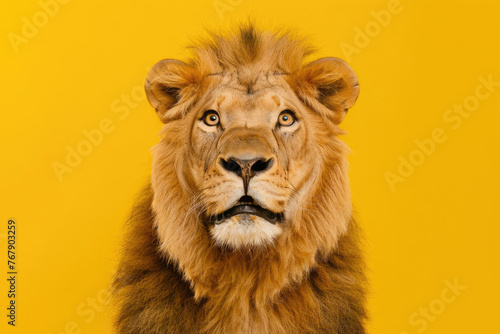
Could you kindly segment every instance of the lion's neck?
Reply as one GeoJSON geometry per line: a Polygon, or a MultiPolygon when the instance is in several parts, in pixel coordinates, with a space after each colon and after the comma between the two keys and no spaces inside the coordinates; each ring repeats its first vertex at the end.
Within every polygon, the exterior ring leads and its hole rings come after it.
{"type": "MultiPolygon", "coordinates": [[[[290,235],[282,238],[274,245],[266,250],[254,251],[224,251],[211,247],[191,248],[200,250],[198,255],[201,261],[195,261],[191,264],[180,264],[180,269],[189,278],[197,300],[206,299],[207,317],[206,333],[279,333],[284,331],[270,328],[279,322],[272,321],[272,317],[280,318],[280,312],[294,313],[292,309],[283,309],[287,305],[293,306],[298,304],[288,302],[297,299],[299,303],[307,305],[309,309],[314,310],[318,308],[314,300],[310,300],[310,288],[307,284],[309,273],[315,266],[316,249],[307,246],[290,248],[289,244],[294,237],[290,235]]],[[[295,240],[296,246],[299,241],[295,240]]]]}

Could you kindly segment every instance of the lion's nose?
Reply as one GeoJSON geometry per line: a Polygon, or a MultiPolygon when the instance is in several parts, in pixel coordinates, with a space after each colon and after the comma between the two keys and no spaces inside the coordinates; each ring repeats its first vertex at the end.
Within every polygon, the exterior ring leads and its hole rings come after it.
{"type": "Polygon", "coordinates": [[[233,157],[231,157],[226,160],[222,158],[220,159],[220,163],[223,168],[228,171],[236,174],[242,178],[244,183],[245,193],[247,193],[248,185],[251,178],[270,169],[274,162],[273,158],[269,159],[261,158],[263,157],[252,159],[240,159],[233,157]]]}
{"type": "Polygon", "coordinates": [[[227,161],[221,158],[221,164],[224,169],[228,171],[233,172],[242,177],[245,172],[249,172],[251,174],[248,176],[252,177],[271,168],[273,164],[274,159],[257,158],[248,160],[231,157],[227,161]]]}

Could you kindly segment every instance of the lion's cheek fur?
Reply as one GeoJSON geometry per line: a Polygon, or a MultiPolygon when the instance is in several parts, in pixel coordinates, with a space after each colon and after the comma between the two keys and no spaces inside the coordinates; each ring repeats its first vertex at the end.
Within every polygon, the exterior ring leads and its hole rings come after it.
{"type": "Polygon", "coordinates": [[[154,214],[154,226],[160,242],[160,251],[167,260],[177,262],[187,278],[195,275],[188,264],[196,262],[195,253],[186,251],[186,249],[205,249],[210,250],[210,241],[200,224],[194,224],[189,214],[190,196],[188,192],[192,185],[192,181],[184,173],[185,169],[178,167],[181,158],[178,153],[183,151],[182,144],[175,139],[177,134],[174,128],[164,132],[165,136],[153,149],[152,185],[153,193],[152,209],[154,214]]]}

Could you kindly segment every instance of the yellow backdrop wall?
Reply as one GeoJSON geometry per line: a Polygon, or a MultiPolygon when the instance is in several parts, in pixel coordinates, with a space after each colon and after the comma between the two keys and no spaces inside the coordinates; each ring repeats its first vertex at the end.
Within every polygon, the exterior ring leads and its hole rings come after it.
{"type": "Polygon", "coordinates": [[[137,192],[148,179],[151,160],[149,148],[156,143],[161,124],[146,101],[142,88],[147,69],[162,58],[186,58],[186,45],[207,27],[219,29],[252,17],[264,27],[292,26],[303,35],[310,35],[320,50],[317,56],[338,56],[348,61],[360,77],[361,95],[342,127],[350,132],[345,138],[353,152],[350,156],[353,200],[367,238],[366,248],[371,284],[369,333],[398,334],[431,333],[498,334],[499,267],[498,263],[500,140],[499,132],[500,116],[500,1],[385,0],[369,1],[330,0],[289,1],[247,0],[161,1],[32,0],[2,3],[0,26],[1,119],[0,264],[1,333],[111,333],[111,318],[106,291],[118,257],[121,229],[137,192]],[[7,251],[9,218],[16,223],[16,327],[7,324],[9,313],[7,251]]]}

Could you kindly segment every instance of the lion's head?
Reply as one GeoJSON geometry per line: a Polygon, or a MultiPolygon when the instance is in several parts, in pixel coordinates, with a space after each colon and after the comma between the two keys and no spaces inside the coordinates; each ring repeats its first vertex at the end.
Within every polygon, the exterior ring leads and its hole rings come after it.
{"type": "Polygon", "coordinates": [[[169,258],[178,262],[187,278],[195,281],[224,257],[237,251],[254,252],[264,249],[293,257],[294,264],[303,263],[296,256],[307,258],[303,264],[314,262],[317,254],[329,252],[347,228],[351,215],[351,204],[347,175],[346,146],[337,136],[343,132],[338,126],[357,98],[359,90],[357,76],[344,61],[336,58],[323,58],[303,65],[304,58],[311,54],[311,49],[287,34],[280,35],[257,31],[251,26],[242,28],[235,36],[212,35],[212,40],[195,46],[193,59],[187,62],[167,59],[159,62],[149,72],[145,86],[148,98],[164,125],[159,143],[153,149],[152,189],[154,193],[153,208],[161,249],[169,258]]]}

